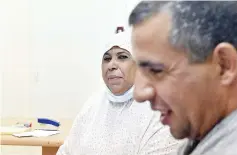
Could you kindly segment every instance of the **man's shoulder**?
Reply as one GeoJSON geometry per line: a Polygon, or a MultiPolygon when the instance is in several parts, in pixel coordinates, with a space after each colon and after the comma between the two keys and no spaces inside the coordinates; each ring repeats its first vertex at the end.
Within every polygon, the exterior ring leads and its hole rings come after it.
{"type": "MultiPolygon", "coordinates": [[[[208,154],[229,154],[227,155],[237,154],[235,153],[237,152],[232,150],[236,150],[237,144],[237,132],[235,124],[230,125],[224,127],[222,126],[223,129],[219,129],[219,131],[216,131],[211,133],[199,143],[195,149],[193,150],[191,155],[195,155],[204,154],[204,155],[208,154]]],[[[191,146],[192,141],[190,140],[184,144],[184,145],[179,148],[179,152],[178,155],[186,155],[186,153],[185,153],[191,146]]]]}

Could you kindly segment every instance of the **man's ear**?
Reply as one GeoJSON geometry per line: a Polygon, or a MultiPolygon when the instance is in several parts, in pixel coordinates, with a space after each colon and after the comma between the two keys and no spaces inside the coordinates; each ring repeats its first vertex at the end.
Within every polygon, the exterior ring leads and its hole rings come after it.
{"type": "Polygon", "coordinates": [[[217,45],[213,52],[213,56],[214,60],[217,60],[217,62],[220,68],[220,72],[221,82],[222,85],[231,85],[233,82],[237,77],[237,53],[236,48],[232,45],[228,43],[221,43],[217,45]]]}

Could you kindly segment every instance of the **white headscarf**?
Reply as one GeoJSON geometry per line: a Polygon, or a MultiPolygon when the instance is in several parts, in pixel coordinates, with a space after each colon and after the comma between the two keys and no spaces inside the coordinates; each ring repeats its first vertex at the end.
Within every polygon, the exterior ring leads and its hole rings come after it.
{"type": "MultiPolygon", "coordinates": [[[[131,49],[132,51],[131,40],[131,35],[130,31],[124,31],[126,32],[121,32],[116,34],[110,38],[108,42],[105,44],[102,56],[113,47],[115,46],[119,46],[118,47],[126,50],[132,54],[131,49]]],[[[123,94],[121,95],[115,95],[111,92],[107,86],[106,87],[107,95],[109,100],[113,102],[119,103],[123,103],[132,99],[133,97],[133,92],[134,86],[132,87],[123,94]]]]}
{"type": "Polygon", "coordinates": [[[132,54],[131,50],[132,52],[131,37],[131,32],[129,31],[123,31],[125,32],[121,32],[116,34],[112,36],[109,40],[104,46],[104,50],[102,55],[103,57],[104,53],[111,49],[114,46],[119,46],[119,47],[124,49],[128,51],[132,54]]]}

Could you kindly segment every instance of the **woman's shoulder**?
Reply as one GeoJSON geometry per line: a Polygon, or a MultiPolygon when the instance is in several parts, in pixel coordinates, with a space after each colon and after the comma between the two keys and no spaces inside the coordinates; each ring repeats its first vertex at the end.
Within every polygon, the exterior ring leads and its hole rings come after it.
{"type": "Polygon", "coordinates": [[[144,102],[138,102],[134,100],[130,108],[130,113],[139,120],[146,124],[146,123],[150,124],[148,123],[155,121],[156,123],[158,119],[159,122],[160,112],[158,111],[153,111],[150,106],[150,103],[148,101],[144,102]]]}
{"type": "Polygon", "coordinates": [[[85,103],[89,103],[93,104],[95,101],[99,102],[100,100],[104,98],[105,94],[105,91],[102,89],[100,89],[92,93],[91,94],[85,103]]]}
{"type": "Polygon", "coordinates": [[[143,113],[150,114],[150,116],[157,115],[158,115],[159,117],[160,113],[159,111],[154,111],[151,109],[150,102],[148,101],[142,102],[138,102],[134,100],[133,103],[133,108],[137,109],[138,110],[143,113]]]}
{"type": "Polygon", "coordinates": [[[101,90],[103,89],[96,91],[92,93],[91,94],[88,98],[83,104],[82,108],[79,113],[78,115],[81,116],[79,115],[84,115],[88,113],[94,109],[100,104],[103,99],[105,94],[103,90],[101,90]]]}

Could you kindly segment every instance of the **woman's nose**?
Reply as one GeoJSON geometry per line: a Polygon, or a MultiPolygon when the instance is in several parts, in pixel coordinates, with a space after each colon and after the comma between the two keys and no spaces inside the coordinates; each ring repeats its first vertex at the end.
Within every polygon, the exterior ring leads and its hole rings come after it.
{"type": "Polygon", "coordinates": [[[152,100],[152,99],[154,96],[154,91],[153,86],[152,88],[149,84],[149,81],[139,72],[141,71],[138,71],[136,72],[135,81],[134,98],[137,102],[143,102],[148,100],[148,101],[152,100]]]}
{"type": "Polygon", "coordinates": [[[110,71],[115,70],[118,68],[116,61],[112,59],[109,63],[108,66],[108,68],[110,71]]]}

